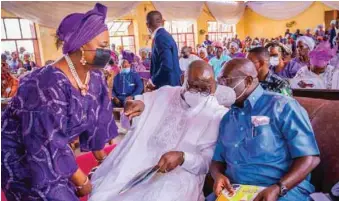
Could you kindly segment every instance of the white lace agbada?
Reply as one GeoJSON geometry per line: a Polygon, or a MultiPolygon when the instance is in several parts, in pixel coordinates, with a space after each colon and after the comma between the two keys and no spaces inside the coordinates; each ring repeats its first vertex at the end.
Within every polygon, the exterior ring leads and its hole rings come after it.
{"type": "Polygon", "coordinates": [[[171,201],[182,200],[192,201],[205,200],[202,191],[205,175],[208,171],[218,134],[219,124],[222,117],[227,111],[227,109],[219,105],[215,97],[210,96],[207,101],[192,109],[188,107],[180,95],[182,87],[162,87],[162,89],[137,97],[145,103],[145,110],[122,141],[108,157],[93,175],[92,180],[94,187],[89,201],[110,201],[114,200],[125,201],[171,201]],[[183,165],[168,173],[164,174],[159,174],[150,183],[139,185],[123,194],[118,196],[118,193],[126,183],[138,173],[143,170],[157,164],[161,156],[165,153],[173,150],[185,152],[185,161],[183,165]]]}

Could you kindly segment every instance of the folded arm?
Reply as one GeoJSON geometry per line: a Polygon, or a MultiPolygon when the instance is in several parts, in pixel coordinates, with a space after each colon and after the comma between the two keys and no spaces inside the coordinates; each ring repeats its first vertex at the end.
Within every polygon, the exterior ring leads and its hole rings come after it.
{"type": "Polygon", "coordinates": [[[286,189],[292,189],[305,179],[310,172],[320,163],[320,159],[319,156],[303,156],[305,157],[301,157],[294,159],[293,163],[289,171],[285,176],[281,178],[280,182],[288,188],[286,189]]]}

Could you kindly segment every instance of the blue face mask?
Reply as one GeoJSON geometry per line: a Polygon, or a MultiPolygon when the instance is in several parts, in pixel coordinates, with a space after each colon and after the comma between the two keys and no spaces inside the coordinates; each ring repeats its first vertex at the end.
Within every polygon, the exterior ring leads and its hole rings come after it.
{"type": "Polygon", "coordinates": [[[121,69],[122,74],[123,73],[127,73],[126,74],[130,72],[131,69],[129,68],[125,68],[121,69]]]}

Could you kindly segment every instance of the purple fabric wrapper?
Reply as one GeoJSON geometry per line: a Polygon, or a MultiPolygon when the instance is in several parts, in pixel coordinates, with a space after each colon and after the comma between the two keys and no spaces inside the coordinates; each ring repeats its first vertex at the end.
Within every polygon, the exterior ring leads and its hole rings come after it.
{"type": "Polygon", "coordinates": [[[111,102],[108,96],[108,91],[106,82],[101,71],[91,71],[88,95],[83,96],[75,89],[62,71],[52,66],[47,66],[34,71],[21,79],[17,94],[2,115],[1,123],[2,127],[1,136],[1,167],[2,173],[1,178],[2,188],[9,201],[38,200],[48,200],[79,201],[69,179],[78,168],[73,152],[67,144],[79,137],[80,146],[83,151],[92,151],[101,150],[106,143],[118,135],[116,123],[112,114],[113,110],[111,102]]]}
{"type": "Polygon", "coordinates": [[[73,52],[77,50],[82,46],[90,41],[95,37],[104,31],[108,30],[105,21],[106,16],[107,12],[107,7],[99,3],[97,3],[93,9],[84,14],[82,13],[75,13],[71,14],[64,18],[58,28],[57,33],[58,38],[64,42],[63,47],[63,53],[65,54],[73,52]]]}
{"type": "Polygon", "coordinates": [[[319,44],[314,50],[309,53],[310,61],[311,65],[316,67],[320,67],[321,68],[326,67],[330,60],[335,56],[336,52],[336,48],[331,49],[330,43],[326,41],[319,44]]]}

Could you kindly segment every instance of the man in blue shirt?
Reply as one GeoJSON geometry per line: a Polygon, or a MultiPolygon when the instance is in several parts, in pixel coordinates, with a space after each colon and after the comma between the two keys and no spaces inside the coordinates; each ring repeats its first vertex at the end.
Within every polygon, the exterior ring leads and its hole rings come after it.
{"type": "Polygon", "coordinates": [[[130,62],[126,59],[124,59],[122,64],[122,68],[120,73],[114,78],[114,81],[112,93],[112,97],[114,106],[119,107],[123,107],[126,100],[132,100],[134,96],[139,95],[142,93],[144,86],[139,74],[131,71],[131,66],[130,62]]]}
{"type": "MultiPolygon", "coordinates": [[[[310,200],[309,194],[313,192],[314,188],[310,182],[310,173],[320,162],[318,148],[310,122],[307,114],[303,107],[293,98],[276,93],[263,90],[259,83],[256,70],[254,64],[247,59],[235,59],[228,62],[221,75],[218,80],[219,84],[225,85],[234,89],[236,96],[236,102],[231,107],[229,111],[223,118],[220,124],[218,140],[210,170],[211,174],[215,181],[214,188],[214,194],[219,195],[222,189],[226,188],[229,192],[233,191],[231,184],[243,184],[261,186],[267,187],[255,199],[255,201],[303,201],[310,200]]],[[[208,200],[215,200],[215,195],[211,195],[208,200]]]]}

